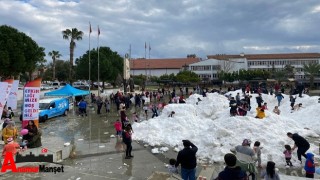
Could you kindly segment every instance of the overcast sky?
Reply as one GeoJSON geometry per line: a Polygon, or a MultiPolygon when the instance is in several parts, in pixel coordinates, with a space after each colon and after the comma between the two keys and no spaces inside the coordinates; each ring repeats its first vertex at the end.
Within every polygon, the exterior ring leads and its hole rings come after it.
{"type": "MultiPolygon", "coordinates": [[[[75,57],[79,57],[89,49],[89,22],[91,22],[93,32],[91,34],[91,47],[97,47],[97,26],[100,25],[100,46],[107,46],[121,55],[127,54],[131,43],[131,57],[136,58],[145,57],[145,42],[151,45],[150,58],[180,58],[185,57],[189,54],[195,54],[199,57],[206,58],[206,55],[220,54],[259,53],[304,52],[320,52],[320,0],[188,0],[66,0],[62,1],[54,0],[25,0],[21,1],[7,0],[0,0],[0,23],[12,26],[32,37],[39,45],[45,47],[47,53],[53,50],[58,50],[63,55],[62,59],[69,59],[69,42],[63,39],[61,32],[67,28],[76,28],[84,32],[83,40],[78,42],[75,51],[75,57]]],[[[147,58],[150,56],[147,49],[147,58]]]]}

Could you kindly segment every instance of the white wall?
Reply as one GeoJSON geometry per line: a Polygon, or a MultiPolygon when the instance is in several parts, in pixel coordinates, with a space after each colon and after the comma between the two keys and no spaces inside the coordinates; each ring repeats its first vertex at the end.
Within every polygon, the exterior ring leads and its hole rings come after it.
{"type": "Polygon", "coordinates": [[[132,75],[141,75],[139,74],[150,76],[155,76],[160,77],[161,75],[168,74],[168,75],[174,73],[175,75],[180,72],[180,69],[150,69],[144,70],[146,69],[140,70],[132,70],[131,68],[130,73],[132,75]]]}

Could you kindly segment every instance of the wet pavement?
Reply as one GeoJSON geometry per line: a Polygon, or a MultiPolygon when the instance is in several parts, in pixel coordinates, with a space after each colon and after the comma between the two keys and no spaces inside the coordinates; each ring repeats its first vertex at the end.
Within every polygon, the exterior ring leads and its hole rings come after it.
{"type": "MultiPolygon", "coordinates": [[[[107,114],[103,111],[102,115],[97,115],[94,107],[88,107],[88,117],[82,117],[78,116],[75,110],[71,110],[67,117],[60,116],[49,120],[39,125],[42,131],[42,147],[48,148],[48,154],[56,152],[59,148],[63,147],[64,143],[70,142],[74,150],[71,154],[71,158],[65,160],[57,164],[47,164],[53,167],[56,166],[64,165],[64,173],[26,173],[22,174],[9,172],[0,175],[0,179],[76,179],[147,179],[153,172],[158,171],[166,172],[167,170],[162,161],[157,157],[151,153],[150,149],[146,148],[138,142],[133,142],[133,152],[134,158],[130,159],[124,159],[124,146],[121,140],[111,136],[115,133],[113,124],[119,117],[115,111],[115,107],[111,107],[111,113],[107,114]]],[[[38,166],[37,163],[25,163],[16,165],[20,167],[25,166],[38,166]]],[[[15,119],[17,127],[21,126],[20,120],[15,119]]],[[[130,111],[126,114],[131,117],[130,111]]]]}

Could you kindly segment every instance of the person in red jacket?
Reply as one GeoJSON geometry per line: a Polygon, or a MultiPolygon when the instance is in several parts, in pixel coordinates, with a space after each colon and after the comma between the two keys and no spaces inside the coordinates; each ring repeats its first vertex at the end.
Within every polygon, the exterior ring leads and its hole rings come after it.
{"type": "Polygon", "coordinates": [[[11,137],[7,139],[7,141],[8,143],[4,145],[3,151],[2,154],[3,158],[4,158],[7,152],[11,152],[14,156],[17,153],[20,148],[20,145],[17,143],[13,141],[15,140],[11,137]]]}

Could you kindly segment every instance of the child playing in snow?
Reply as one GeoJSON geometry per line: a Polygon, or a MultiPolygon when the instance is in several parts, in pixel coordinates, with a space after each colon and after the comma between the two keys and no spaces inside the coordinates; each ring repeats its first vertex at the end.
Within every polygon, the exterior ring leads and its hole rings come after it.
{"type": "Polygon", "coordinates": [[[117,137],[121,138],[122,136],[122,124],[118,118],[115,123],[114,124],[114,125],[116,132],[117,137]]]}
{"type": "Polygon", "coordinates": [[[258,107],[256,108],[257,114],[255,118],[263,119],[265,116],[264,108],[263,110],[262,107],[258,107]]]}
{"type": "Polygon", "coordinates": [[[132,121],[134,122],[138,122],[139,118],[139,117],[135,111],[132,115],[132,121]]]}
{"type": "Polygon", "coordinates": [[[264,110],[268,110],[267,103],[264,103],[261,108],[264,110]]]}
{"type": "Polygon", "coordinates": [[[286,166],[292,166],[291,158],[292,150],[290,145],[286,145],[284,146],[286,150],[283,152],[285,156],[286,164],[286,166]]]}
{"type": "Polygon", "coordinates": [[[281,112],[279,108],[277,107],[279,106],[275,106],[275,108],[273,110],[274,113],[280,115],[280,111],[281,112]]]}
{"type": "Polygon", "coordinates": [[[175,113],[175,111],[172,111],[169,115],[168,117],[173,117],[175,113]]]}
{"type": "Polygon", "coordinates": [[[254,144],[254,145],[253,149],[256,155],[257,155],[258,167],[261,168],[262,168],[261,163],[261,151],[262,147],[260,147],[260,142],[258,141],[257,140],[254,144]]]}
{"type": "Polygon", "coordinates": [[[178,169],[175,167],[176,161],[175,159],[170,159],[169,162],[168,171],[173,174],[178,174],[178,169]]]}

